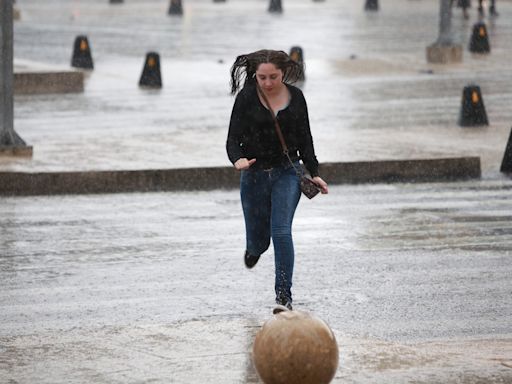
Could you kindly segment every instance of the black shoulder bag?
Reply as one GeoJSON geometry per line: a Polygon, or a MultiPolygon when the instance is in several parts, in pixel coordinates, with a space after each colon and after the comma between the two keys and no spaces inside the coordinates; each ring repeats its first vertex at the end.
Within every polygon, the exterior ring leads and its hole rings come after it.
{"type": "Polygon", "coordinates": [[[300,187],[302,192],[307,198],[311,199],[317,195],[320,191],[320,189],[316,183],[312,179],[305,175],[303,171],[298,169],[292,161],[289,155],[289,152],[277,119],[274,113],[266,96],[257,84],[257,91],[262,97],[266,104],[268,109],[270,112],[274,122],[275,128],[283,150],[284,155],[285,154],[300,180],[300,187]]]}

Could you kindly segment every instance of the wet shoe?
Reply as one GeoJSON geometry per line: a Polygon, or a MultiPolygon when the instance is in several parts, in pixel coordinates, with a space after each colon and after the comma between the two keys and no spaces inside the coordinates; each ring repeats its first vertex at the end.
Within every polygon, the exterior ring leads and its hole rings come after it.
{"type": "Polygon", "coordinates": [[[244,259],[245,265],[248,269],[250,269],[254,267],[257,263],[260,257],[261,256],[256,256],[252,255],[247,251],[245,251],[244,259]]]}
{"type": "Polygon", "coordinates": [[[273,310],[273,314],[275,315],[279,313],[287,311],[291,311],[292,309],[290,304],[290,308],[286,307],[288,306],[279,305],[279,304],[275,306],[273,310]]]}
{"type": "Polygon", "coordinates": [[[276,304],[277,304],[273,310],[273,314],[276,314],[285,311],[289,311],[293,310],[292,306],[292,302],[291,299],[284,297],[277,297],[276,300],[276,304]]]}

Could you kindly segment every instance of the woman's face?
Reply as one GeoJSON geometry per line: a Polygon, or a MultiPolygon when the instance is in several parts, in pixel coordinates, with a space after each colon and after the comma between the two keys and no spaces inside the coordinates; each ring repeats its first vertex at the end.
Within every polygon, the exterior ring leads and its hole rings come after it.
{"type": "Polygon", "coordinates": [[[256,71],[256,78],[259,85],[266,93],[270,94],[278,92],[283,85],[283,71],[277,68],[274,64],[270,63],[261,63],[256,71]]]}

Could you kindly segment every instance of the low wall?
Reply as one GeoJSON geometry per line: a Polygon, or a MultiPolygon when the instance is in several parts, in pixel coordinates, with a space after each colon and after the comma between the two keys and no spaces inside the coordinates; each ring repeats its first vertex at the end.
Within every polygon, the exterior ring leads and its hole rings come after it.
{"type": "Polygon", "coordinates": [[[34,147],[25,145],[23,146],[1,146],[0,144],[0,157],[6,156],[9,157],[28,157],[28,158],[32,157],[33,153],[33,148],[34,147]]]}
{"type": "MultiPolygon", "coordinates": [[[[237,188],[239,184],[239,173],[232,167],[212,167],[208,168],[195,168],[152,170],[66,172],[42,173],[0,172],[0,195],[13,195],[17,196],[66,194],[109,193],[155,191],[187,191],[237,188]]],[[[480,158],[476,157],[438,159],[329,163],[325,163],[320,166],[320,174],[330,185],[356,183],[424,182],[451,181],[472,179],[481,177],[480,158]]]]}
{"type": "Polygon", "coordinates": [[[36,72],[31,71],[23,72],[14,72],[14,94],[36,94],[59,93],[76,93],[84,91],[84,73],[77,71],[66,71],[44,72],[46,71],[36,72]]]}

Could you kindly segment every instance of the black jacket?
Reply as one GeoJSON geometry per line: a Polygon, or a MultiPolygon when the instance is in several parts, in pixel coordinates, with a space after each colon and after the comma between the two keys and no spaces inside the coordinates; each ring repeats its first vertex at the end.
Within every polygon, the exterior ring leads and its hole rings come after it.
{"type": "MultiPolygon", "coordinates": [[[[265,169],[289,163],[283,152],[279,139],[277,135],[271,113],[261,102],[257,94],[255,83],[244,86],[236,97],[232,112],[226,146],[229,159],[233,164],[240,158],[257,159],[251,168],[265,169]]],[[[307,170],[314,176],[318,176],[318,162],[315,155],[312,137],[310,130],[307,105],[301,89],[286,83],[291,96],[290,104],[284,109],[278,112],[277,117],[280,126],[292,160],[302,160],[307,170]]]]}

